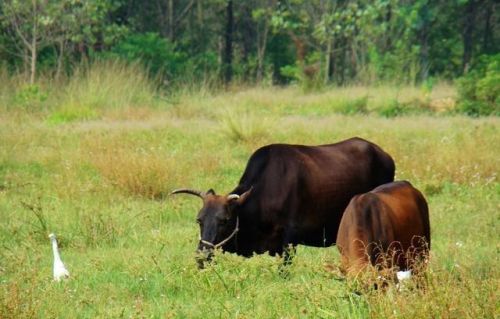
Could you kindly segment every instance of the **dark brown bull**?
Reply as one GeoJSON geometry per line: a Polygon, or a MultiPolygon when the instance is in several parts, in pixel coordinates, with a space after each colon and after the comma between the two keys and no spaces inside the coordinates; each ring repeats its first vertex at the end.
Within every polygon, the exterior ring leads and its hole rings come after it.
{"type": "MultiPolygon", "coordinates": [[[[237,187],[227,195],[216,195],[213,190],[203,192],[187,189],[174,190],[173,194],[186,193],[200,197],[204,202],[197,218],[201,233],[198,250],[204,258],[210,259],[211,252],[215,247],[249,257],[254,253],[268,252],[273,255],[285,253],[285,263],[289,261],[288,248],[300,244],[321,247],[329,246],[335,243],[338,227],[344,210],[353,195],[365,192],[381,184],[393,181],[395,169],[393,159],[378,146],[361,138],[353,138],[335,144],[315,146],[276,144],[265,146],[257,150],[251,157],[237,187]]],[[[198,264],[203,268],[203,258],[198,264]]]]}
{"type": "Polygon", "coordinates": [[[412,270],[416,261],[426,260],[430,246],[430,228],[428,206],[426,201],[422,194],[407,181],[399,181],[380,186],[369,192],[353,197],[345,211],[340,224],[337,237],[337,246],[341,254],[343,269],[350,275],[356,275],[370,264],[382,269],[405,270],[412,270]]]}

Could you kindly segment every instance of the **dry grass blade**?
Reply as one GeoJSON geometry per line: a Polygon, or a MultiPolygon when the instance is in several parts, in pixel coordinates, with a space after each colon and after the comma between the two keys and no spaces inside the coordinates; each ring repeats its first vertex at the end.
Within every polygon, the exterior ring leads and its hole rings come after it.
{"type": "Polygon", "coordinates": [[[48,232],[47,222],[42,209],[41,205],[30,204],[23,201],[21,201],[22,206],[30,211],[34,214],[38,221],[40,225],[40,233],[44,236],[49,233],[48,232]]]}

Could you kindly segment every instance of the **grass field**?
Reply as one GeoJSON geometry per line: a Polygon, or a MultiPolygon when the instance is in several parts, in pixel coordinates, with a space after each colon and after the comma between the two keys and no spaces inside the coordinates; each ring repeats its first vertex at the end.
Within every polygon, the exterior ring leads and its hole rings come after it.
{"type": "Polygon", "coordinates": [[[49,105],[37,110],[9,108],[7,104],[15,98],[0,94],[2,112],[0,116],[0,318],[312,318],[496,318],[500,314],[499,277],[500,189],[498,174],[500,166],[500,118],[475,119],[443,112],[437,102],[453,98],[453,89],[446,86],[427,93],[415,88],[346,88],[306,94],[296,89],[248,89],[216,94],[203,93],[171,95],[168,99],[134,96],[112,99],[102,92],[91,93],[102,98],[93,102],[69,83],[67,92],[53,99],[49,97],[38,100],[49,105]],[[333,269],[340,259],[337,248],[300,247],[287,279],[278,274],[279,259],[264,254],[248,259],[228,254],[218,254],[214,265],[202,271],[197,270],[194,255],[198,234],[195,216],[201,204],[197,198],[165,196],[175,187],[212,188],[221,193],[230,191],[236,184],[251,153],[261,145],[276,142],[315,144],[334,142],[357,135],[377,143],[395,158],[398,179],[408,179],[427,196],[430,207],[432,239],[431,260],[423,288],[417,289],[410,285],[400,293],[392,286],[385,292],[359,289],[359,284],[343,280],[333,269]],[[58,234],[62,257],[72,275],[69,281],[58,283],[52,281],[52,254],[47,234],[51,232],[58,234]],[[390,102],[418,110],[391,114],[390,102]],[[424,101],[425,107],[414,101],[424,101]]]}

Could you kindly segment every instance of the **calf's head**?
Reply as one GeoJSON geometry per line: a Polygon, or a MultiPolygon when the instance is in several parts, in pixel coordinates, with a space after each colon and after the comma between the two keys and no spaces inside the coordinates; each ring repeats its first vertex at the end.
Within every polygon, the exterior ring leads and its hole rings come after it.
{"type": "Polygon", "coordinates": [[[223,195],[217,195],[211,188],[207,193],[189,189],[179,189],[173,191],[172,194],[184,193],[196,196],[203,200],[203,206],[197,216],[197,222],[200,226],[200,238],[197,250],[197,260],[199,268],[204,268],[204,261],[210,261],[213,255],[213,250],[219,248],[224,249],[224,246],[234,243],[235,238],[239,230],[239,220],[237,208],[244,203],[251,191],[251,189],[240,195],[235,194],[223,195]]]}

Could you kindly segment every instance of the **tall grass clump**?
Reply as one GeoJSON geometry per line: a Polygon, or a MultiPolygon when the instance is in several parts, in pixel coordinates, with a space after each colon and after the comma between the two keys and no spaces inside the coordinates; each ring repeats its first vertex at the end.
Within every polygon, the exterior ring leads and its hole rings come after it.
{"type": "Polygon", "coordinates": [[[158,101],[159,87],[155,80],[150,77],[148,73],[140,64],[126,63],[119,60],[97,60],[90,64],[83,64],[76,68],[68,83],[64,88],[58,100],[55,112],[50,116],[49,121],[56,122],[91,119],[96,118],[105,111],[121,109],[125,109],[156,106],[158,101]]]}
{"type": "Polygon", "coordinates": [[[439,265],[439,261],[435,261],[434,269],[429,270],[423,279],[417,284],[414,279],[407,283],[404,290],[400,291],[393,289],[384,293],[375,291],[365,294],[366,298],[370,305],[370,318],[494,318],[498,308],[498,304],[496,300],[497,283],[494,278],[498,278],[498,271],[491,269],[487,274],[491,278],[486,280],[473,275],[474,269],[470,267],[457,266],[452,269],[446,269],[439,265]],[[464,304],[464,295],[470,301],[464,304]]]}
{"type": "Polygon", "coordinates": [[[269,129],[272,125],[271,120],[252,115],[246,112],[240,112],[228,111],[220,117],[220,129],[223,135],[230,139],[231,141],[235,142],[246,141],[244,142],[260,141],[269,136],[269,129]]]}
{"type": "Polygon", "coordinates": [[[0,109],[11,111],[36,112],[43,110],[50,104],[49,84],[45,78],[40,80],[39,83],[31,84],[27,82],[25,74],[18,72],[10,72],[7,68],[0,65],[0,109]]]}
{"type": "Polygon", "coordinates": [[[118,143],[111,141],[98,141],[87,145],[85,148],[89,150],[87,159],[90,163],[108,183],[126,194],[145,198],[158,199],[162,198],[168,194],[179,182],[180,177],[179,168],[174,158],[165,154],[160,148],[146,147],[131,145],[125,141],[118,143]]]}
{"type": "Polygon", "coordinates": [[[0,83],[2,83],[2,85],[0,85],[0,110],[6,110],[9,108],[11,93],[13,89],[8,72],[7,68],[3,65],[0,64],[0,83]]]}

